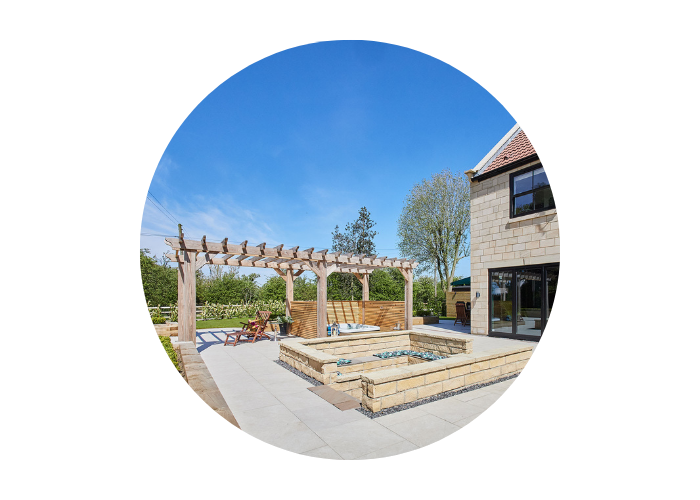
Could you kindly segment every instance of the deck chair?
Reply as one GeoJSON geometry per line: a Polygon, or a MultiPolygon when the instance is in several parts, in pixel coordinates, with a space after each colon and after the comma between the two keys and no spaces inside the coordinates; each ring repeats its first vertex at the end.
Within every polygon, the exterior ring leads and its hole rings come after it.
{"type": "Polygon", "coordinates": [[[231,342],[230,338],[235,336],[235,340],[231,343],[234,347],[239,341],[250,342],[254,342],[254,337],[252,340],[250,337],[255,335],[255,331],[250,331],[245,329],[238,330],[231,332],[225,332],[226,338],[224,345],[229,345],[231,342]],[[241,336],[245,336],[247,339],[241,339],[241,336]]]}
{"type": "Polygon", "coordinates": [[[456,318],[454,324],[456,325],[459,320],[463,326],[467,326],[466,325],[469,320],[467,316],[466,304],[462,301],[458,301],[455,303],[456,313],[456,318]]]}
{"type": "Polygon", "coordinates": [[[250,332],[253,337],[253,342],[257,341],[258,338],[265,337],[272,341],[272,338],[264,332],[268,322],[272,312],[269,311],[257,311],[255,319],[242,324],[243,325],[243,330],[250,332]]]}

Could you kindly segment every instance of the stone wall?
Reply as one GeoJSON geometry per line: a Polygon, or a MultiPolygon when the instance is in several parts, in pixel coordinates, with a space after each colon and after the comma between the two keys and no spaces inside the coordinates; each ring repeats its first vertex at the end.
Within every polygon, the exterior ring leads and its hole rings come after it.
{"type": "Polygon", "coordinates": [[[173,336],[178,337],[178,325],[176,321],[171,323],[159,324],[154,324],[155,330],[158,336],[173,336]]]}
{"type": "Polygon", "coordinates": [[[370,357],[379,352],[402,350],[428,351],[442,356],[467,355],[472,354],[472,340],[462,335],[454,334],[418,333],[411,331],[401,331],[383,333],[379,332],[349,336],[280,343],[279,359],[318,381],[335,389],[361,400],[366,393],[360,375],[375,373],[380,374],[393,369],[436,363],[405,356],[383,359],[370,357]],[[337,366],[337,362],[341,357],[346,359],[371,358],[351,365],[337,366]]]}
{"type": "Polygon", "coordinates": [[[412,318],[412,322],[414,326],[417,325],[438,324],[439,322],[439,316],[415,316],[412,318]]]}
{"type": "Polygon", "coordinates": [[[469,354],[458,354],[445,359],[383,370],[372,373],[361,374],[362,404],[366,409],[375,412],[435,395],[481,383],[492,381],[520,372],[524,367],[532,353],[532,347],[525,347],[502,353],[480,356],[469,354]]]}
{"type": "Polygon", "coordinates": [[[510,174],[532,166],[540,162],[534,162],[471,185],[471,334],[488,334],[488,270],[492,269],[525,265],[534,265],[560,261],[558,219],[555,209],[510,219],[509,215],[510,193],[510,174]],[[480,297],[476,299],[476,292],[480,292],[480,297]]]}

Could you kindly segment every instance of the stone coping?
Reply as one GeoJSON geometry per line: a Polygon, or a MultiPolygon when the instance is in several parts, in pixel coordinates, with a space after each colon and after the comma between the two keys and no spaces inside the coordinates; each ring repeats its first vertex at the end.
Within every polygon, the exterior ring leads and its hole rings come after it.
{"type": "Polygon", "coordinates": [[[476,364],[502,357],[513,356],[528,351],[532,351],[534,347],[525,347],[521,348],[516,348],[508,351],[484,355],[464,354],[460,354],[452,355],[448,358],[433,361],[429,363],[419,363],[406,365],[374,372],[362,373],[361,375],[364,382],[375,385],[395,381],[445,370],[465,365],[476,364]]]}
{"type": "Polygon", "coordinates": [[[464,334],[446,332],[442,333],[432,332],[422,332],[411,330],[400,330],[402,331],[380,332],[350,335],[346,335],[342,337],[330,337],[302,340],[296,344],[307,346],[312,346],[325,343],[333,343],[353,341],[376,338],[386,338],[394,336],[403,336],[407,335],[420,336],[444,340],[452,340],[469,341],[472,339],[465,338],[464,334]]]}
{"type": "MultiPolygon", "coordinates": [[[[403,331],[379,332],[339,337],[333,337],[303,340],[295,342],[292,344],[280,344],[281,352],[286,351],[294,351],[305,356],[318,363],[323,364],[336,363],[342,356],[327,354],[315,346],[323,344],[322,348],[328,348],[330,344],[351,342],[356,345],[363,345],[363,340],[401,336],[407,336],[412,340],[420,337],[433,340],[454,341],[465,342],[468,344],[472,344],[472,339],[465,338],[463,334],[444,332],[446,333],[422,332],[418,332],[410,330],[401,330],[403,331]]],[[[450,355],[451,358],[456,355],[450,355]]]]}
{"type": "Polygon", "coordinates": [[[196,347],[190,342],[173,342],[172,344],[178,355],[183,375],[188,384],[200,398],[222,417],[237,427],[240,427],[220,391],[196,347]]]}

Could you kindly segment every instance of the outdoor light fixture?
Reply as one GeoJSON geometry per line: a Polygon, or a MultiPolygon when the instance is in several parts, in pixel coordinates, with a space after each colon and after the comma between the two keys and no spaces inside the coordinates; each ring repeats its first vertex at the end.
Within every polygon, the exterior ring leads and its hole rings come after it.
{"type": "Polygon", "coordinates": [[[476,292],[476,298],[479,298],[480,296],[480,292],[476,292]]]}

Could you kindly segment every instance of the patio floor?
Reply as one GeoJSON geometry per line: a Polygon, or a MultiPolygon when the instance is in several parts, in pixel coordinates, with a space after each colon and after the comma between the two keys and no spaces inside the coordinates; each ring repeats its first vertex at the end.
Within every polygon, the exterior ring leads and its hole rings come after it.
{"type": "MultiPolygon", "coordinates": [[[[389,456],[416,449],[434,442],[458,430],[473,420],[497,400],[515,380],[510,380],[377,418],[371,419],[355,410],[341,411],[307,389],[312,386],[300,377],[273,362],[278,359],[279,349],[278,342],[270,341],[224,346],[225,336],[222,329],[197,330],[198,350],[242,430],[265,442],[290,451],[316,457],[335,459],[365,459],[389,456]]],[[[473,352],[490,353],[535,343],[468,335],[473,338],[473,352]]],[[[417,325],[413,331],[450,331],[464,333],[469,327],[453,326],[450,320],[437,325],[417,325]]],[[[279,340],[283,342],[294,342],[301,339],[293,337],[279,340]]]]}

